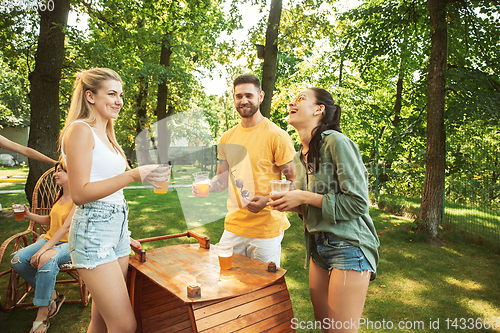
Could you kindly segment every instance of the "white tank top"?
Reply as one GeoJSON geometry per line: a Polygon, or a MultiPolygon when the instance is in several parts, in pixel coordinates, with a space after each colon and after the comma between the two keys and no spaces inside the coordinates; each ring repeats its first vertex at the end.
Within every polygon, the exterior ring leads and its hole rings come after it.
{"type": "MultiPolygon", "coordinates": [[[[118,152],[112,152],[104,144],[96,134],[90,125],[83,121],[75,121],[69,125],[63,135],[62,142],[64,142],[64,137],[68,128],[76,123],[84,123],[91,129],[94,137],[94,148],[92,154],[92,161],[90,177],[90,182],[95,182],[108,179],[126,171],[126,162],[122,155],[118,152]]],[[[123,189],[121,189],[110,195],[97,200],[108,203],[120,205],[123,204],[124,200],[123,189]]],[[[66,163],[66,155],[63,149],[63,145],[61,142],[61,152],[64,160],[66,163]]]]}

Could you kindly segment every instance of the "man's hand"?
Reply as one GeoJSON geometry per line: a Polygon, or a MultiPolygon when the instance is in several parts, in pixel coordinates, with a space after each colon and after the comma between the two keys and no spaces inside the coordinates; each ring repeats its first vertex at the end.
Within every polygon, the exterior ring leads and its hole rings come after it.
{"type": "Polygon", "coordinates": [[[259,212],[266,207],[267,203],[269,200],[269,196],[259,196],[257,195],[249,199],[247,198],[242,198],[243,202],[246,206],[249,211],[253,213],[257,213],[259,212]]]}

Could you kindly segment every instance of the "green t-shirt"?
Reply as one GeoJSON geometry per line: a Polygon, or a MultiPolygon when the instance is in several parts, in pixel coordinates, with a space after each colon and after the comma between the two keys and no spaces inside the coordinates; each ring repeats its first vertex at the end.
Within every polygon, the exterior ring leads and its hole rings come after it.
{"type": "Polygon", "coordinates": [[[319,171],[314,174],[307,174],[305,164],[301,157],[300,151],[295,155],[294,160],[296,179],[296,188],[301,190],[324,194],[322,208],[315,207],[310,205],[302,205],[303,219],[305,227],[307,252],[307,266],[311,253],[316,250],[311,248],[311,234],[319,232],[330,232],[340,239],[360,248],[363,253],[375,271],[372,278],[374,279],[379,258],[377,249],[380,244],[373,222],[369,214],[368,181],[368,174],[363,162],[357,145],[343,134],[333,130],[329,130],[322,133],[323,144],[320,149],[321,162],[319,171]]]}

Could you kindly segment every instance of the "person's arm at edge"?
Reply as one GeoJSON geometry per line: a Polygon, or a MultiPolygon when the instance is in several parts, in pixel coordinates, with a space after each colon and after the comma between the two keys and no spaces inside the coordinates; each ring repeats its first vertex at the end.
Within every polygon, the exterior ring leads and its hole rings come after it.
{"type": "Polygon", "coordinates": [[[54,165],[56,164],[56,161],[29,147],[26,147],[11,141],[4,137],[0,135],[0,147],[13,152],[21,154],[29,158],[37,160],[46,163],[54,165]]]}

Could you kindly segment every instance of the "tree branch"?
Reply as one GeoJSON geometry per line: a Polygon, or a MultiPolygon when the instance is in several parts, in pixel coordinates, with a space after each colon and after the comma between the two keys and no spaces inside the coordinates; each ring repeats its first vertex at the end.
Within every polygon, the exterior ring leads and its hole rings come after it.
{"type": "MultiPolygon", "coordinates": [[[[98,10],[94,10],[92,7],[92,2],[88,3],[84,1],[81,1],[81,4],[87,9],[89,17],[90,16],[94,16],[92,15],[94,12],[98,14],[95,17],[101,21],[112,27],[116,26],[115,25],[115,23],[109,20],[98,10]]],[[[100,27],[98,27],[102,30],[104,30],[100,27]]]]}

